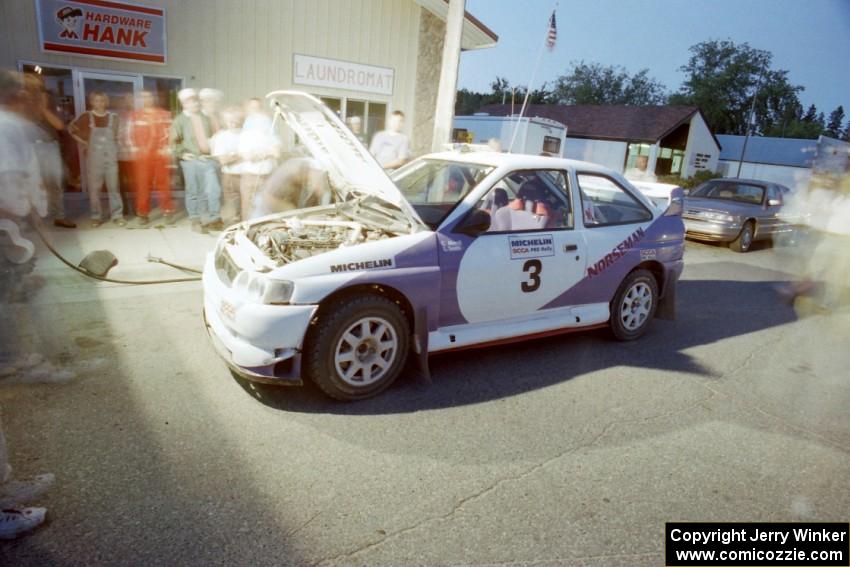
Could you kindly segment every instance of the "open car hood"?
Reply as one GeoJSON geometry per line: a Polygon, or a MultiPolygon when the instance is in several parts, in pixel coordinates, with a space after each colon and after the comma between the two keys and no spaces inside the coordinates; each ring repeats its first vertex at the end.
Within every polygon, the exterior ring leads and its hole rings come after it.
{"type": "Polygon", "coordinates": [[[411,225],[413,231],[426,227],[419,216],[376,160],[336,114],[329,109],[318,99],[304,92],[283,90],[269,93],[266,98],[278,117],[284,120],[323,168],[327,171],[332,183],[345,200],[365,195],[375,196],[399,210],[399,217],[411,225]]]}

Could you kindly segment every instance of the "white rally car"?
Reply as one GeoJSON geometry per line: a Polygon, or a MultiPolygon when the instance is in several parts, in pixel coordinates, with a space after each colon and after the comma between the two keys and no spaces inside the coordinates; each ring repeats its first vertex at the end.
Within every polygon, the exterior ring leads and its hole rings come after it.
{"type": "Polygon", "coordinates": [[[609,325],[617,339],[630,340],[643,334],[654,315],[672,317],[676,285],[683,266],[684,228],[681,218],[681,193],[673,192],[668,209],[660,210],[618,174],[594,164],[557,158],[478,152],[443,152],[420,157],[389,177],[337,116],[311,95],[280,90],[267,96],[279,120],[285,121],[327,175],[328,204],[271,215],[235,225],[225,230],[206,261],[203,278],[205,320],[214,344],[234,373],[250,380],[280,384],[301,384],[306,377],[335,399],[352,400],[374,395],[394,382],[409,357],[427,374],[427,357],[431,353],[609,325]]]}

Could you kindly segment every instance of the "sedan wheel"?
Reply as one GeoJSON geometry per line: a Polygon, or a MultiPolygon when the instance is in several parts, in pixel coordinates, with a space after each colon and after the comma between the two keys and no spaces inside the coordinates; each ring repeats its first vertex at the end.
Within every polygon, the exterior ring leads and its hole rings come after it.
{"type": "Polygon", "coordinates": [[[729,244],[731,250],[741,253],[746,253],[750,248],[753,241],[754,231],[753,222],[746,222],[742,228],[737,238],[729,244]]]}

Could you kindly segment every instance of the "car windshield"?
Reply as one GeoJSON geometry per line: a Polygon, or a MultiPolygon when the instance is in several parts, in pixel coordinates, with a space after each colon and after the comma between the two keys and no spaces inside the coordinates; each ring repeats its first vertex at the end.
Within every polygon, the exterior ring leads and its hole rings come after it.
{"type": "Polygon", "coordinates": [[[745,183],[724,181],[710,181],[700,186],[690,193],[691,197],[726,200],[744,203],[755,204],[761,204],[763,200],[765,189],[759,186],[745,183]]]}
{"type": "Polygon", "coordinates": [[[435,229],[456,205],[488,174],[495,168],[490,166],[442,160],[420,159],[396,171],[391,178],[422,219],[430,228],[435,229]]]}

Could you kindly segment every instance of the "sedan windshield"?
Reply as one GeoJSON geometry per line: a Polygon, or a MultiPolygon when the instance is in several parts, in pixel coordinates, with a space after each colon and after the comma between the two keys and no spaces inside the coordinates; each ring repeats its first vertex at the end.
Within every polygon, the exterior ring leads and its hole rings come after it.
{"type": "Polygon", "coordinates": [[[759,186],[745,183],[724,181],[709,181],[693,190],[688,196],[691,197],[726,200],[744,203],[755,204],[761,204],[763,200],[765,189],[759,186]]]}
{"type": "Polygon", "coordinates": [[[494,169],[490,166],[441,160],[422,159],[413,162],[405,167],[398,170],[392,176],[394,182],[422,219],[430,228],[435,229],[456,205],[488,174],[494,169]]]}

